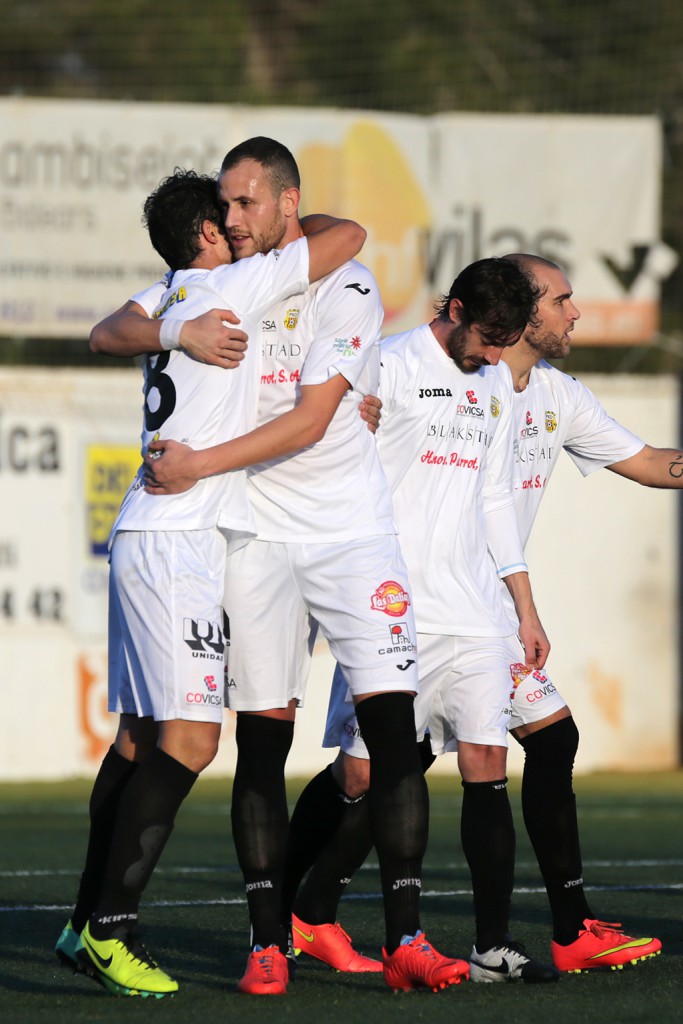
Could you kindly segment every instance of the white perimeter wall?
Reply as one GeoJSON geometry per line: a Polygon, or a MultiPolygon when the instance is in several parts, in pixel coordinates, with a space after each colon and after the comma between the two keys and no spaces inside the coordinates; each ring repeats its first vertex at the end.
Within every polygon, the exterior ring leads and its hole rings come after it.
{"type": "MultiPolygon", "coordinates": [[[[0,369],[0,780],[52,779],[93,774],[112,737],[114,722],[106,711],[106,561],[101,548],[121,493],[137,464],[137,426],[141,401],[139,371],[37,371],[0,369]]],[[[573,710],[582,734],[577,770],[670,768],[677,763],[678,682],[677,499],[674,493],[644,489],[602,470],[585,481],[567,458],[562,460],[550,487],[529,553],[537,602],[553,645],[548,670],[573,710]]],[[[676,446],[678,435],[678,383],[671,378],[583,377],[614,416],[653,445],[676,446]]],[[[289,765],[290,774],[311,774],[330,759],[319,747],[332,663],[324,643],[317,647],[306,707],[301,711],[289,765]]],[[[233,720],[227,715],[221,751],[210,772],[229,775],[234,767],[233,720]]],[[[455,771],[454,758],[448,755],[433,770],[455,771]]],[[[519,772],[522,762],[513,742],[511,769],[519,772]]]]}

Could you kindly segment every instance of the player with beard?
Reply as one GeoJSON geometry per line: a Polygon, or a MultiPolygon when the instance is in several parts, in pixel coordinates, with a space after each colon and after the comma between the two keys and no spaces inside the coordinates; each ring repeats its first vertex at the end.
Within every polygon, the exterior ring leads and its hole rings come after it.
{"type": "MultiPolygon", "coordinates": [[[[162,997],[177,990],[177,982],[160,969],[140,943],[138,931],[139,902],[171,833],[177,811],[201,772],[216,754],[223,716],[222,680],[224,640],[221,624],[226,552],[254,534],[245,473],[237,472],[161,502],[146,494],[141,473],[129,487],[110,535],[109,710],[120,715],[116,739],[100,766],[90,799],[90,836],[76,906],[56,945],[57,957],[71,967],[81,966],[114,994],[162,997]]],[[[169,267],[169,282],[157,310],[160,338],[178,338],[180,323],[171,319],[179,308],[195,314],[228,303],[254,331],[275,297],[293,296],[359,251],[366,234],[358,224],[329,220],[322,230],[298,240],[284,253],[273,253],[232,265],[214,178],[178,169],[147,198],[144,209],[150,242],[169,267]]],[[[242,374],[228,374],[171,350],[144,360],[142,450],[162,431],[180,434],[201,444],[246,433],[253,425],[260,366],[257,349],[249,353],[242,374]]]]}
{"type": "MultiPolygon", "coordinates": [[[[540,292],[537,317],[514,346],[504,349],[502,360],[511,375],[514,391],[515,506],[522,544],[526,545],[547,483],[562,449],[566,450],[584,475],[602,467],[647,486],[677,488],[682,487],[683,451],[652,448],[610,418],[593,394],[575,379],[551,366],[546,360],[566,357],[569,351],[571,333],[580,314],[572,298],[572,288],[560,266],[538,257],[515,253],[506,257],[534,276],[540,292]],[[547,443],[538,443],[528,426],[535,423],[547,443]],[[529,486],[531,466],[538,486],[529,486]]],[[[578,746],[578,731],[567,705],[545,672],[529,672],[522,664],[511,666],[514,698],[508,727],[525,750],[522,801],[525,824],[535,850],[548,895],[553,921],[552,959],[559,970],[577,972],[635,964],[660,952],[661,942],[655,938],[635,938],[621,932],[621,925],[601,922],[588,904],[584,890],[576,804],[572,783],[573,764],[578,746]],[[524,700],[529,689],[536,690],[534,702],[524,700]]],[[[339,835],[319,855],[297,900],[295,923],[301,949],[316,956],[316,944],[326,954],[334,931],[339,898],[349,878],[364,859],[370,847],[362,838],[364,810],[361,801],[347,810],[339,826],[339,835]]],[[[331,789],[329,769],[310,785],[310,791],[293,813],[289,881],[295,886],[325,837],[311,829],[311,821],[324,821],[315,794],[331,789]]],[[[343,779],[343,753],[332,767],[333,777],[343,779]]],[[[420,615],[419,592],[414,584],[418,620],[420,615]]],[[[509,612],[513,612],[506,594],[502,595],[509,612]]],[[[330,963],[335,958],[324,954],[321,958],[330,963]]]]}
{"type": "MultiPolygon", "coordinates": [[[[437,954],[419,927],[420,866],[427,838],[428,800],[414,729],[413,701],[418,682],[414,661],[403,669],[385,643],[386,619],[396,607],[414,634],[409,585],[396,534],[390,496],[371,435],[357,413],[358,397],[377,388],[382,310],[374,278],[364,266],[350,261],[318,285],[271,307],[251,341],[261,349],[260,427],[245,436],[200,452],[167,440],[149,445],[147,494],[180,493],[198,480],[250,465],[249,496],[258,539],[228,557],[226,569],[226,610],[231,621],[227,690],[229,706],[236,711],[238,756],[232,803],[233,837],[245,881],[251,926],[251,952],[238,991],[255,995],[285,994],[288,980],[286,920],[282,916],[281,881],[289,829],[284,770],[291,742],[296,708],[303,697],[317,621],[347,673],[372,756],[372,830],[382,872],[386,928],[383,978],[391,989],[439,988],[458,983],[469,973],[467,963],[437,954]],[[294,457],[282,458],[292,447],[302,449],[294,457]]],[[[229,151],[220,173],[220,193],[233,252],[238,259],[295,245],[302,232],[298,217],[299,173],[291,153],[274,139],[254,138],[229,151]]],[[[148,313],[159,299],[153,291],[141,303],[148,313]]]]}
{"type": "MultiPolygon", "coordinates": [[[[508,377],[495,369],[505,347],[515,343],[534,312],[536,293],[528,278],[510,261],[488,259],[471,265],[458,276],[433,322],[383,342],[381,390],[384,403],[381,455],[389,480],[416,603],[421,690],[416,705],[421,735],[430,709],[438,705],[443,713],[439,724],[431,717],[432,742],[448,750],[457,739],[464,790],[462,837],[473,878],[477,924],[477,949],[483,963],[530,981],[555,981],[560,973],[531,959],[507,935],[514,866],[514,833],[505,780],[507,722],[510,711],[510,663],[521,663],[533,670],[543,667],[549,646],[534,607],[514,515],[512,489],[511,390],[508,377]],[[504,610],[497,574],[485,551],[487,518],[499,520],[499,533],[506,538],[500,572],[513,596],[517,617],[513,626],[504,610]]],[[[328,820],[327,795],[339,806],[352,807],[354,798],[369,785],[367,753],[359,734],[363,720],[348,722],[352,706],[345,682],[340,693],[345,767],[335,782],[327,773],[319,810],[328,820]]],[[[379,654],[391,653],[404,673],[414,667],[417,638],[405,606],[396,602],[380,642],[379,654]]],[[[221,467],[214,451],[186,454],[192,477],[221,467]]],[[[356,971],[368,969],[348,947],[344,950],[356,971]]],[[[329,941],[344,946],[345,934],[333,925],[329,941]]]]}

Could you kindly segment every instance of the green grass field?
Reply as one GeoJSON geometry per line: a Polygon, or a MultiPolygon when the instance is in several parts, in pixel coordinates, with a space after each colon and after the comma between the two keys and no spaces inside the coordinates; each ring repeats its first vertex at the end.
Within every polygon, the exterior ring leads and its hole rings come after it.
{"type": "MultiPolygon", "coordinates": [[[[298,976],[284,999],[241,997],[234,991],[246,957],[247,915],[229,829],[228,781],[200,780],[181,812],[173,836],[147,892],[142,914],[147,945],[182,985],[176,998],[162,1000],[116,999],[58,966],[51,949],[71,909],[86,840],[89,782],[0,786],[0,1022],[117,1022],[160,1020],[167,1022],[279,1021],[396,1024],[400,1021],[465,1021],[469,1024],[598,1021],[677,1023],[683,1014],[683,772],[667,774],[581,776],[576,783],[582,827],[585,880],[595,912],[604,920],[621,921],[631,934],[655,934],[663,940],[664,954],[627,971],[563,977],[557,986],[463,984],[439,994],[392,995],[377,976],[340,976],[311,960],[299,961],[298,976]]],[[[442,778],[430,779],[432,810],[430,846],[423,873],[423,926],[437,948],[466,957],[472,941],[471,893],[458,838],[459,786],[442,778]]],[[[518,785],[512,780],[512,799],[518,827],[518,858],[512,932],[537,957],[548,957],[550,936],[548,907],[519,813],[518,785]]],[[[342,906],[342,921],[365,953],[378,955],[382,940],[382,915],[376,864],[371,862],[355,879],[342,906]]],[[[294,801],[299,786],[290,784],[294,801]]]]}

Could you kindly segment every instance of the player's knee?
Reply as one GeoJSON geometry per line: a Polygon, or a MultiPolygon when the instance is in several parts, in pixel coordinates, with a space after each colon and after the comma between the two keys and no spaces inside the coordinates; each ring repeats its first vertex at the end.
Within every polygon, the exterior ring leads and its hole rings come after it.
{"type": "Polygon", "coordinates": [[[569,715],[525,736],[519,740],[525,751],[525,763],[531,760],[546,767],[555,766],[573,766],[579,743],[579,732],[573,717],[569,715]]]}
{"type": "Polygon", "coordinates": [[[486,782],[498,780],[506,776],[507,748],[503,747],[468,743],[459,743],[458,750],[458,765],[462,779],[466,782],[486,782]]]}
{"type": "Polygon", "coordinates": [[[212,723],[195,723],[175,721],[171,723],[165,723],[160,732],[159,746],[163,751],[197,774],[203,771],[214,759],[218,750],[220,734],[220,725],[212,723]]]}
{"type": "Polygon", "coordinates": [[[370,760],[355,757],[341,751],[332,766],[332,774],[337,784],[347,797],[357,799],[368,791],[370,783],[370,760]]]}

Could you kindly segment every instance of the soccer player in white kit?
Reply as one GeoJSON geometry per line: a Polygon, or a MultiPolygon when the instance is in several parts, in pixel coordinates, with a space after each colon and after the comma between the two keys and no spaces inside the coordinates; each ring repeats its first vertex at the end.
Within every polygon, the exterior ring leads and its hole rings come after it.
{"type": "MultiPolygon", "coordinates": [[[[243,471],[207,480],[191,491],[157,500],[146,493],[141,472],[125,496],[111,535],[109,646],[109,710],[121,714],[117,737],[98,774],[91,799],[91,836],[76,907],[55,948],[61,960],[81,965],[114,994],[163,996],[177,990],[177,983],[157,966],[138,941],[137,924],[140,898],[169,836],[177,810],[198,775],[215,757],[222,721],[224,645],[222,602],[226,553],[255,534],[243,471]]],[[[366,233],[355,223],[325,221],[321,231],[291,243],[286,252],[273,251],[233,265],[213,178],[178,171],[163,181],[144,204],[151,242],[174,271],[156,310],[161,341],[172,347],[145,360],[142,448],[167,431],[202,444],[245,433],[254,425],[259,373],[259,349],[248,352],[241,374],[224,374],[223,369],[197,362],[175,347],[180,322],[169,319],[182,310],[191,315],[228,304],[251,331],[274,298],[296,294],[359,250],[366,233]]]]}
{"type": "MultiPolygon", "coordinates": [[[[547,483],[562,449],[566,450],[584,475],[603,467],[650,487],[682,487],[683,452],[673,449],[653,449],[613,420],[585,386],[547,363],[545,358],[562,358],[569,353],[571,331],[580,314],[573,301],[571,286],[559,266],[537,257],[514,253],[508,257],[534,276],[540,290],[537,323],[529,325],[518,343],[504,351],[502,362],[510,372],[514,390],[515,505],[522,543],[526,545],[547,483]]],[[[552,954],[555,965],[563,971],[585,971],[604,967],[616,969],[658,954],[662,944],[656,938],[634,938],[619,931],[620,927],[597,920],[584,894],[576,807],[571,775],[579,737],[568,707],[545,671],[530,671],[522,664],[513,667],[510,729],[526,750],[522,794],[525,824],[535,850],[547,890],[553,918],[552,954]]],[[[361,804],[354,810],[359,823],[343,824],[344,831],[314,867],[303,890],[302,913],[316,909],[321,921],[334,921],[342,888],[337,879],[349,878],[368,850],[362,839],[361,804]]]]}
{"type": "MultiPolygon", "coordinates": [[[[149,447],[164,456],[155,461],[148,456],[149,492],[163,494],[173,467],[184,466],[180,490],[201,478],[259,461],[248,479],[259,539],[228,559],[226,589],[231,635],[227,690],[230,706],[237,709],[238,764],[233,791],[233,833],[246,885],[254,946],[238,991],[250,994],[283,994],[287,988],[286,931],[280,892],[288,824],[283,769],[292,738],[295,707],[302,696],[314,633],[311,615],[315,615],[349,673],[372,752],[375,841],[383,871],[387,933],[383,978],[392,989],[442,988],[466,977],[468,964],[437,954],[419,928],[420,865],[427,831],[427,796],[416,743],[412,703],[417,684],[413,658],[404,666],[390,646],[392,621],[399,616],[409,638],[414,635],[410,592],[392,518],[390,497],[370,433],[359,418],[351,388],[364,389],[377,379],[377,340],[382,314],[374,278],[355,262],[283,307],[276,303],[262,321],[262,391],[268,416],[283,411],[277,425],[266,421],[249,436],[201,453],[165,441],[149,447]],[[293,460],[280,460],[284,446],[296,442],[305,450],[293,460]]],[[[283,221],[279,211],[282,196],[298,192],[298,171],[289,151],[271,139],[251,139],[227,155],[221,174],[221,190],[232,249],[238,258],[286,244],[298,236],[297,223],[283,221]]]]}
{"type": "MultiPolygon", "coordinates": [[[[505,778],[508,724],[511,713],[511,665],[528,665],[531,672],[542,668],[549,649],[533,603],[514,511],[512,439],[512,391],[507,373],[496,368],[505,346],[514,344],[534,314],[536,294],[528,278],[511,261],[488,259],[471,264],[459,274],[432,322],[382,342],[380,455],[392,489],[395,511],[415,598],[420,686],[415,706],[418,736],[421,740],[428,724],[434,753],[456,749],[464,787],[461,838],[472,877],[477,934],[469,968],[475,981],[492,971],[534,982],[557,981],[559,971],[533,960],[507,935],[513,882],[515,837],[505,778]],[[490,521],[496,522],[498,574],[487,550],[490,521]],[[506,614],[499,579],[504,578],[515,601],[516,617],[506,614]]],[[[333,768],[334,780],[347,797],[358,797],[367,786],[368,771],[362,731],[344,700],[347,685],[337,671],[324,744],[344,751],[333,768]]],[[[304,948],[315,955],[317,927],[297,909],[294,934],[315,936],[304,948]]],[[[315,803],[335,785],[328,772],[310,784],[315,803]]],[[[304,830],[311,817],[305,806],[292,826],[304,830]]]]}

